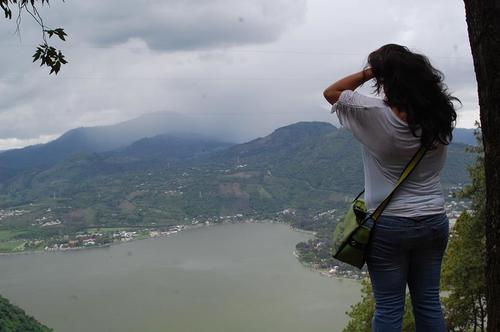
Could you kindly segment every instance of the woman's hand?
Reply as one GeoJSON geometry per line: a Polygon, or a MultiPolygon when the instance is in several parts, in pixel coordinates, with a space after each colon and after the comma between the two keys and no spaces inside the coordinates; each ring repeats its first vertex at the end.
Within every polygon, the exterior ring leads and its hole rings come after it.
{"type": "Polygon", "coordinates": [[[331,85],[325,90],[323,94],[326,100],[332,105],[337,102],[339,98],[342,91],[347,90],[354,90],[361,85],[374,77],[371,68],[367,68],[362,71],[352,74],[341,79],[331,85]]]}

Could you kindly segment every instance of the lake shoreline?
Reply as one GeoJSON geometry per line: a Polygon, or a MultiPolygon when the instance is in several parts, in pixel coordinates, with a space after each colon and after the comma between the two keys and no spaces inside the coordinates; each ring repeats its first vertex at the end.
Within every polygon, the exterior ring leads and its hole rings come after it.
{"type": "MultiPolygon", "coordinates": [[[[103,245],[99,245],[69,248],[41,250],[28,250],[17,252],[8,252],[0,253],[0,256],[21,255],[45,254],[81,251],[85,251],[95,249],[99,249],[108,248],[138,241],[148,240],[162,238],[167,238],[181,232],[220,225],[238,224],[261,223],[281,224],[288,225],[288,228],[296,232],[306,234],[312,236],[316,236],[317,232],[298,228],[293,226],[286,222],[269,219],[255,219],[251,218],[237,221],[229,221],[225,220],[217,223],[204,223],[180,225],[175,225],[183,227],[173,234],[157,236],[149,236],[141,238],[135,238],[125,241],[117,241],[103,245]]],[[[314,272],[326,277],[341,280],[360,280],[352,277],[333,275],[327,271],[329,270],[314,267],[304,262],[294,249],[291,253],[301,265],[314,272]]]]}
{"type": "MultiPolygon", "coordinates": [[[[128,243],[159,238],[167,238],[178,233],[205,227],[210,227],[218,225],[236,224],[259,223],[266,223],[287,224],[289,223],[268,219],[255,219],[251,218],[238,221],[226,221],[226,220],[216,223],[206,223],[175,225],[181,228],[173,234],[154,236],[149,236],[138,238],[134,238],[124,241],[117,241],[101,245],[84,246],[80,247],[51,249],[35,250],[28,250],[8,252],[0,252],[0,256],[21,255],[26,255],[48,253],[82,251],[87,250],[107,248],[128,243]]],[[[303,230],[290,226],[288,227],[295,231],[310,234],[315,232],[303,230]]]]}
{"type": "Polygon", "coordinates": [[[338,280],[351,280],[361,282],[362,279],[352,277],[335,275],[331,274],[328,269],[318,268],[316,268],[302,261],[296,251],[294,250],[292,254],[293,254],[302,266],[313,272],[318,273],[323,276],[325,277],[332,278],[338,280]]]}

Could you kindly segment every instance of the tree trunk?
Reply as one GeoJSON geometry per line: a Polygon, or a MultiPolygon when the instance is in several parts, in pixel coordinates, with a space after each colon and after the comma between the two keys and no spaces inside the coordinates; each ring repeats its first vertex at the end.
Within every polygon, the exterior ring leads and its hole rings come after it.
{"type": "Polygon", "coordinates": [[[487,308],[487,332],[500,332],[500,0],[464,0],[469,37],[478,87],[481,126],[483,138],[485,160],[486,194],[486,214],[485,218],[486,246],[486,270],[487,308]]]}

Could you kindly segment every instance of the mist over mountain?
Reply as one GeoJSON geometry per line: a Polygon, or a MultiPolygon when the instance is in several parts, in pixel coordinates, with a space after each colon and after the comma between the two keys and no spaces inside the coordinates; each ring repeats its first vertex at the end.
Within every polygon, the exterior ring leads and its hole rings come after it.
{"type": "Polygon", "coordinates": [[[171,112],[156,112],[143,115],[137,118],[113,125],[77,128],[70,130],[58,138],[48,143],[31,146],[19,149],[7,150],[0,154],[0,182],[27,170],[49,167],[72,156],[84,154],[103,152],[123,148],[138,140],[162,134],[167,134],[186,137],[191,136],[205,137],[215,140],[224,141],[223,137],[215,129],[207,127],[187,116],[171,112]]]}
{"type": "MultiPolygon", "coordinates": [[[[170,112],[156,112],[147,114],[131,120],[112,125],[72,129],[52,142],[6,151],[0,153],[0,184],[25,172],[49,169],[60,162],[76,157],[109,152],[98,158],[112,158],[145,163],[147,161],[160,159],[172,161],[197,157],[205,152],[210,152],[234,145],[232,148],[211,155],[205,162],[214,162],[224,159],[239,159],[265,164],[282,160],[293,161],[293,166],[274,165],[274,171],[281,173],[291,170],[297,171],[301,166],[309,179],[315,176],[317,168],[328,167],[332,157],[322,150],[333,144],[339,137],[332,138],[327,136],[337,128],[327,122],[301,122],[276,129],[272,134],[238,145],[227,141],[227,134],[219,131],[210,126],[205,126],[188,116],[170,112]],[[314,158],[304,155],[304,145],[306,151],[315,151],[314,158]],[[317,156],[323,156],[316,161],[317,156]]],[[[453,143],[476,144],[472,129],[455,128],[453,143]]],[[[350,149],[346,154],[335,153],[336,162],[348,164],[357,157],[350,149]]],[[[342,170],[348,173],[358,169],[347,166],[342,170]]],[[[341,140],[348,140],[349,134],[342,136],[341,140]]],[[[345,144],[358,144],[345,141],[345,144]]]]}
{"type": "MultiPolygon", "coordinates": [[[[141,139],[161,135],[167,135],[181,137],[201,137],[220,142],[234,142],[236,138],[226,132],[222,132],[214,126],[207,125],[201,122],[199,118],[192,117],[171,112],[156,112],[143,115],[137,118],[112,125],[91,127],[83,127],[70,130],[58,138],[48,143],[30,146],[23,148],[4,151],[0,151],[0,183],[24,171],[47,168],[74,155],[105,152],[123,148],[141,139]]],[[[454,142],[475,145],[474,129],[456,128],[454,132],[454,142]]],[[[273,138],[285,133],[287,126],[276,132],[273,138]]],[[[317,126],[312,130],[324,130],[317,126]]],[[[137,145],[134,149],[140,149],[137,145]]],[[[294,141],[291,137],[289,141],[294,141]]],[[[287,149],[292,148],[287,145],[287,149]]]]}

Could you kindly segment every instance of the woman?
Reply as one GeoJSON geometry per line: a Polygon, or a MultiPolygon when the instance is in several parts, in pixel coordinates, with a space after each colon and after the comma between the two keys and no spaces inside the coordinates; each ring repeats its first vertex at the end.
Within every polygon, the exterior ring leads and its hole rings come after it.
{"type": "Polygon", "coordinates": [[[371,53],[368,58],[368,69],[348,76],[334,83],[325,90],[324,96],[333,105],[332,112],[336,112],[342,126],[349,130],[362,145],[365,180],[365,200],[369,212],[373,212],[393,188],[405,166],[422,144],[428,148],[424,157],[409,177],[397,191],[375,225],[367,254],[367,263],[377,308],[372,323],[372,331],[401,331],[406,289],[408,284],[412,301],[417,331],[436,332],[446,331],[439,296],[440,273],[442,258],[448,239],[449,226],[444,207],[444,198],[440,182],[440,173],[446,158],[447,146],[451,141],[456,118],[453,100],[458,100],[447,92],[442,73],[433,67],[425,56],[412,52],[406,47],[394,44],[388,44],[371,53]],[[354,91],[359,86],[371,79],[375,80],[374,87],[377,94],[384,93],[383,99],[366,96],[354,91]]]}

